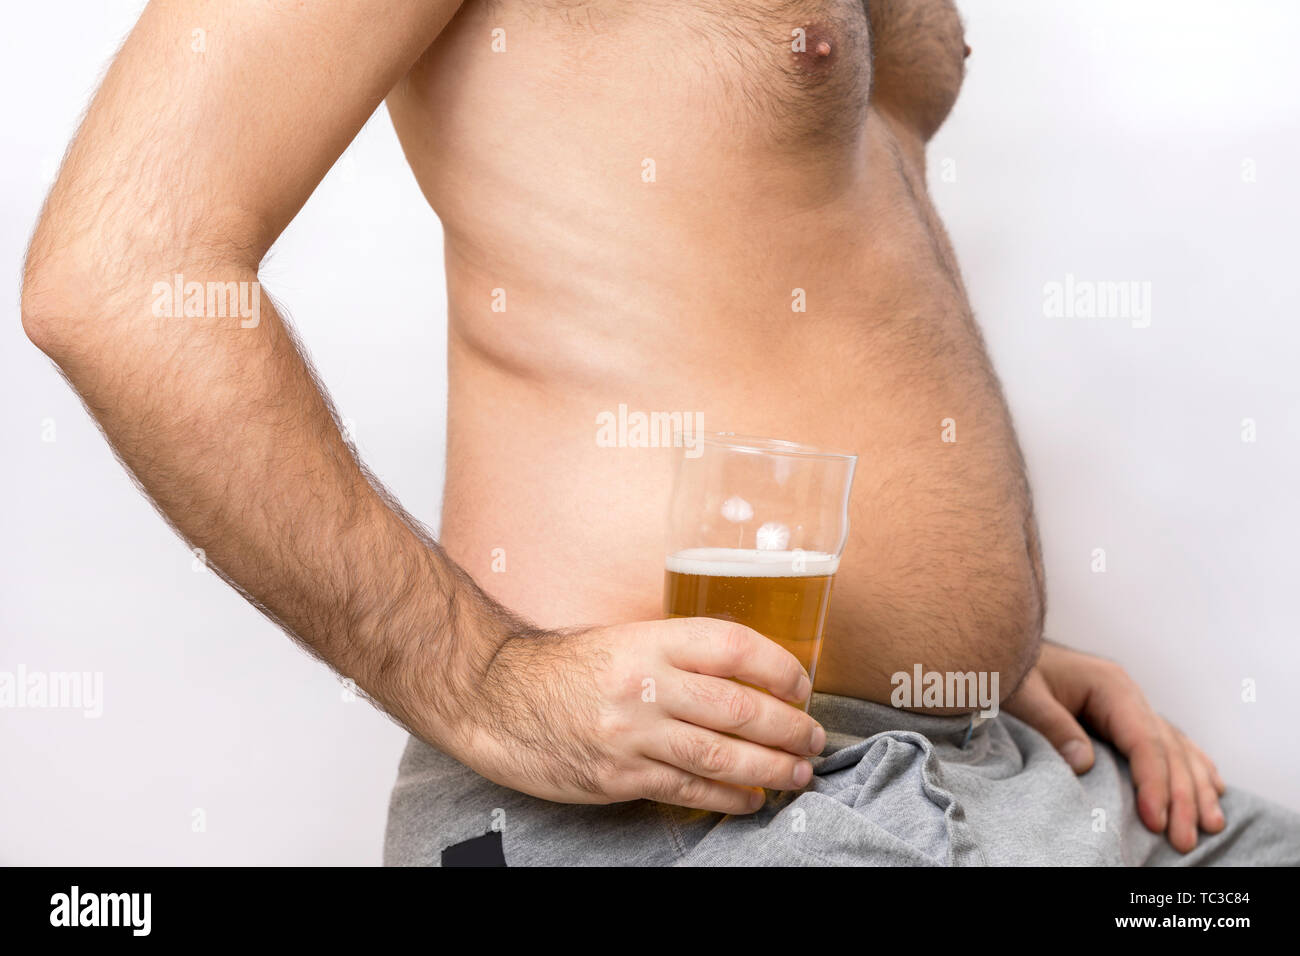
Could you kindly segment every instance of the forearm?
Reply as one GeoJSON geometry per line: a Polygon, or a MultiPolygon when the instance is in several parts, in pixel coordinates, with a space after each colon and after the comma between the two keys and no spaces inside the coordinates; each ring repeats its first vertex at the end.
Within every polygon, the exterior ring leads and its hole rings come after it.
{"type": "Polygon", "coordinates": [[[25,299],[25,319],[33,339],[58,363],[141,486],[186,540],[204,551],[210,565],[309,649],[355,681],[389,711],[435,745],[448,746],[458,704],[463,702],[476,660],[490,656],[510,622],[369,479],[340,432],[335,416],[280,316],[261,290],[256,327],[240,317],[159,317],[150,296],[155,282],[169,282],[171,268],[196,281],[255,283],[255,270],[235,261],[174,263],[170,268],[119,261],[115,287],[70,289],[56,256],[53,268],[37,266],[27,285],[42,292],[25,299]]]}

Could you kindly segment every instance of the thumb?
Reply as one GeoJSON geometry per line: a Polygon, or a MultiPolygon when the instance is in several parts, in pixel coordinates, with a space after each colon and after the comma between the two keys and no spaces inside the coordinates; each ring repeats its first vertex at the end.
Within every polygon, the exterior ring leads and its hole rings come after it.
{"type": "Polygon", "coordinates": [[[1071,713],[1055,698],[1042,675],[1035,669],[1027,678],[1012,700],[1007,702],[1005,709],[1041,733],[1053,746],[1076,774],[1082,774],[1091,768],[1095,759],[1092,743],[1087,734],[1071,713]]]}

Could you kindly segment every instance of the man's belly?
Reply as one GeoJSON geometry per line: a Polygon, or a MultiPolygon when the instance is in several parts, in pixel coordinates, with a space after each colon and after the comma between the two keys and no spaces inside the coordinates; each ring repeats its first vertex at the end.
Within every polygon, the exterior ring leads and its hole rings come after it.
{"type": "Polygon", "coordinates": [[[493,597],[545,627],[563,627],[662,617],[665,528],[674,465],[682,449],[645,446],[659,436],[604,426],[640,415],[676,414],[709,430],[761,435],[854,450],[861,456],[850,504],[851,534],[837,575],[818,676],[818,689],[865,698],[887,700],[891,674],[922,664],[925,669],[987,669],[977,650],[991,640],[1015,647],[1040,625],[1041,608],[1027,487],[1006,409],[972,330],[957,318],[869,315],[747,331],[702,317],[665,317],[658,330],[602,316],[620,331],[603,360],[584,358],[605,373],[569,376],[551,371],[581,364],[553,342],[554,364],[541,357],[531,368],[504,365],[454,334],[451,343],[447,482],[440,540],[493,597]],[[629,340],[643,344],[639,359],[626,347],[629,340]],[[672,340],[670,349],[648,343],[672,340]]]}

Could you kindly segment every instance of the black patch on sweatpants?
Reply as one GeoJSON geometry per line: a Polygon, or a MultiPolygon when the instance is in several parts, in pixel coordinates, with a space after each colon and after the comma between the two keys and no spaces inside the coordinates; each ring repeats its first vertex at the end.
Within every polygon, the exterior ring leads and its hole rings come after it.
{"type": "Polygon", "coordinates": [[[441,856],[441,866],[446,867],[507,867],[504,856],[501,831],[495,831],[448,847],[443,850],[441,856]]]}

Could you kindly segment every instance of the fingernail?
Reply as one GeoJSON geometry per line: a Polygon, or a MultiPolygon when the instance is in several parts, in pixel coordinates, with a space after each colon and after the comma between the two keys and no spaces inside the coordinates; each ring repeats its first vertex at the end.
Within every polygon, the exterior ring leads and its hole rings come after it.
{"type": "Polygon", "coordinates": [[[1084,744],[1078,740],[1069,740],[1059,748],[1059,753],[1075,773],[1083,773],[1088,767],[1087,752],[1084,744]]]}
{"type": "Polygon", "coordinates": [[[820,724],[816,724],[810,737],[809,754],[820,754],[824,748],[826,741],[826,733],[824,729],[820,724]]]}
{"type": "Polygon", "coordinates": [[[793,776],[795,786],[801,788],[809,782],[813,773],[811,764],[806,761],[800,761],[796,766],[793,776]]]}
{"type": "Polygon", "coordinates": [[[808,699],[811,693],[812,687],[810,679],[805,673],[801,678],[796,693],[796,698],[801,701],[808,699]]]}
{"type": "Polygon", "coordinates": [[[1221,827],[1225,819],[1221,806],[1216,802],[1211,808],[1208,815],[1210,824],[1216,827],[1221,827]]]}
{"type": "Polygon", "coordinates": [[[1156,798],[1140,788],[1138,798],[1139,815],[1145,825],[1154,832],[1160,833],[1165,831],[1168,820],[1167,807],[1157,803],[1156,798]],[[1148,823],[1149,818],[1154,823],[1148,823]]]}
{"type": "Polygon", "coordinates": [[[749,804],[751,811],[756,811],[762,807],[766,799],[766,793],[760,789],[754,791],[750,796],[749,804]]]}

